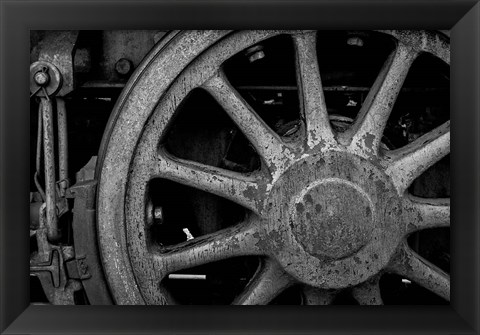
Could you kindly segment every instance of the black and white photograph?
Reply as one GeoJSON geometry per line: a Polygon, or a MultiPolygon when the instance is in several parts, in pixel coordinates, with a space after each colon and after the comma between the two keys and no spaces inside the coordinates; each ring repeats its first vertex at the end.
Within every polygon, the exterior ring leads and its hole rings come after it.
{"type": "Polygon", "coordinates": [[[176,334],[235,335],[304,334],[480,334],[480,0],[194,0],[0,0],[0,334],[176,334]]]}
{"type": "Polygon", "coordinates": [[[450,305],[450,215],[450,30],[116,30],[30,30],[30,175],[30,303],[36,305],[450,305]]]}

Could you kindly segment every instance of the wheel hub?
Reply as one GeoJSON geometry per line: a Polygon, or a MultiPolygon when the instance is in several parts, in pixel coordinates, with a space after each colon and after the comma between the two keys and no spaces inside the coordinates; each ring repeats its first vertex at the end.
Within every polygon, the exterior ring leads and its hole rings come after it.
{"type": "Polygon", "coordinates": [[[365,192],[358,186],[346,180],[334,178],[328,178],[313,184],[300,194],[294,202],[295,206],[293,216],[294,227],[292,229],[297,240],[310,255],[339,259],[344,258],[356,252],[367,243],[370,238],[373,227],[373,205],[365,192]]]}
{"type": "Polygon", "coordinates": [[[374,162],[353,154],[341,151],[313,154],[300,160],[281,176],[271,191],[266,217],[270,218],[269,222],[271,250],[277,251],[274,256],[290,274],[299,280],[313,286],[324,288],[340,288],[358,284],[381,270],[393,254],[402,224],[398,221],[401,216],[399,212],[401,199],[396,193],[393,185],[380,166],[376,166],[374,162]],[[288,217],[289,225],[282,224],[284,217],[288,217]],[[285,204],[285,198],[291,199],[285,204]]]}

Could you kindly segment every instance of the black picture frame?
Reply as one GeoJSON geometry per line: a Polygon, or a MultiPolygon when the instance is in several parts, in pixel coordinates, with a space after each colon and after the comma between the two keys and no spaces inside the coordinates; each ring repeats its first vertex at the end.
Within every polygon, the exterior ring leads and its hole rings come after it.
{"type": "Polygon", "coordinates": [[[373,1],[355,0],[319,1],[239,1],[65,1],[42,1],[0,0],[1,45],[0,98],[0,248],[0,331],[5,334],[69,334],[129,333],[136,334],[159,333],[217,333],[221,334],[242,333],[250,334],[259,333],[397,333],[480,334],[479,222],[480,114],[480,3],[472,0],[373,1]],[[452,147],[451,154],[452,188],[451,215],[452,297],[450,306],[387,306],[377,307],[339,306],[295,307],[291,306],[239,307],[172,306],[164,307],[129,306],[125,307],[103,306],[29,306],[28,198],[29,194],[29,109],[28,105],[29,35],[32,29],[207,29],[211,28],[256,29],[270,28],[361,29],[451,29],[451,91],[452,147]]]}

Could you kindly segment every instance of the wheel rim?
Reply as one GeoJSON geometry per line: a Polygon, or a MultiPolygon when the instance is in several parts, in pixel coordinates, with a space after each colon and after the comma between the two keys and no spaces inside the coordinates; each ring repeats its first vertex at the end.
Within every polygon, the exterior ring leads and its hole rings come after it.
{"type": "Polygon", "coordinates": [[[391,110],[410,67],[420,52],[429,52],[449,64],[448,41],[436,34],[426,32],[384,31],[397,40],[397,46],[385,63],[362,107],[354,124],[345,133],[335,134],[331,129],[325,104],[317,62],[315,32],[282,31],[214,32],[195,31],[184,33],[167,48],[154,50],[138,70],[130,91],[125,93],[116,109],[118,116],[105,151],[99,179],[98,206],[98,228],[104,266],[116,302],[122,304],[164,304],[174,302],[160,284],[162,278],[172,272],[231,257],[250,255],[263,255],[269,258],[234,303],[243,304],[266,304],[281,291],[298,282],[308,285],[306,303],[329,303],[333,298],[332,289],[352,288],[353,296],[361,303],[381,303],[378,286],[379,273],[389,271],[405,276],[448,300],[450,288],[449,276],[410,250],[405,241],[406,235],[424,228],[449,226],[450,209],[448,200],[440,199],[421,200],[405,193],[411,182],[430,166],[449,153],[450,132],[448,122],[404,147],[386,152],[380,149],[380,140],[391,110]],[[222,71],[222,63],[239,52],[261,41],[280,34],[291,34],[296,51],[297,75],[303,121],[303,141],[287,144],[265,124],[229,83],[222,71]],[[158,145],[179,105],[191,90],[198,86],[209,92],[239,127],[262,158],[262,168],[254,173],[242,174],[175,158],[158,145]],[[171,247],[160,247],[151,242],[148,232],[152,221],[147,209],[148,182],[157,176],[195,187],[231,200],[250,210],[251,214],[239,225],[171,247]],[[353,204],[347,211],[343,205],[346,199],[353,204]],[[174,67],[167,59],[176,59],[174,67]]]}

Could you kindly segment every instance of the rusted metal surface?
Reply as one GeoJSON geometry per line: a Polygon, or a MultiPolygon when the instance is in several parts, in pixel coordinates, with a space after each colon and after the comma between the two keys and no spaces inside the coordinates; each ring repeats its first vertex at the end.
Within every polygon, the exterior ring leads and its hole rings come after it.
{"type": "Polygon", "coordinates": [[[45,93],[49,96],[55,95],[60,89],[63,83],[63,78],[58,68],[51,63],[46,61],[38,61],[31,64],[30,69],[30,91],[32,95],[42,96],[45,97],[45,93]],[[39,78],[39,74],[41,74],[43,79],[41,84],[38,80],[39,78]]]}
{"type": "Polygon", "coordinates": [[[57,201],[56,190],[55,155],[53,113],[52,101],[45,98],[41,98],[40,108],[42,112],[43,124],[43,141],[45,173],[45,193],[46,197],[45,201],[46,205],[46,223],[48,230],[48,239],[53,242],[57,241],[60,237],[60,232],[58,228],[57,217],[57,210],[56,205],[57,201]]]}
{"type": "MultiPolygon", "coordinates": [[[[97,208],[103,209],[97,212],[97,219],[99,244],[106,276],[115,302],[119,304],[144,304],[144,301],[137,287],[131,284],[135,281],[129,260],[125,259],[122,250],[126,250],[125,232],[115,229],[115,221],[124,222],[123,211],[117,211],[118,200],[122,199],[125,195],[126,176],[110,169],[117,167],[121,170],[126,168],[128,154],[132,154],[131,149],[127,150],[124,159],[125,164],[119,165],[114,164],[108,167],[116,159],[115,157],[121,150],[107,155],[107,148],[124,136],[125,148],[131,147],[148,116],[148,110],[139,110],[137,115],[132,117],[124,126],[127,131],[121,136],[113,134],[113,124],[125,117],[118,111],[127,106],[131,106],[129,94],[137,83],[143,87],[146,97],[136,97],[142,101],[147,102],[151,99],[159,99],[161,93],[158,89],[165,90],[167,86],[161,85],[152,85],[155,74],[148,80],[143,79],[139,81],[144,70],[150,62],[156,67],[166,64],[167,60],[174,59],[176,48],[159,56],[159,52],[163,50],[179,32],[172,32],[169,38],[159,43],[145,59],[141,66],[133,73],[129,83],[124,90],[118,101],[120,108],[112,113],[110,125],[105,131],[100,150],[99,163],[97,167],[99,182],[97,208]],[[117,190],[109,195],[104,189],[104,184],[109,187],[113,187],[117,190]],[[129,127],[128,123],[138,119],[142,124],[129,127]],[[114,179],[108,178],[104,176],[105,172],[114,179]],[[117,201],[115,194],[121,195],[117,201]],[[104,220],[104,215],[110,218],[104,220]],[[148,94],[153,94],[149,98],[148,94]]],[[[156,76],[163,75],[165,83],[174,79],[182,69],[160,69],[156,76]]],[[[190,55],[185,55],[186,59],[177,58],[178,64],[183,67],[194,57],[194,53],[190,55]]],[[[152,111],[156,103],[153,100],[149,107],[152,111]]],[[[186,48],[177,50],[183,55],[186,48]]]]}
{"type": "Polygon", "coordinates": [[[371,279],[357,286],[352,289],[352,295],[357,301],[360,305],[383,305],[379,283],[380,276],[376,275],[371,279]]]}
{"type": "Polygon", "coordinates": [[[136,71],[120,99],[105,138],[98,169],[98,229],[102,260],[115,301],[120,304],[162,304],[173,303],[161,284],[162,279],[172,272],[236,256],[255,255],[266,256],[269,260],[238,299],[237,303],[267,303],[281,290],[296,282],[308,286],[307,303],[330,303],[332,290],[353,289],[353,296],[362,304],[380,304],[377,277],[384,270],[400,273],[449,300],[449,277],[404,248],[405,237],[415,230],[449,225],[449,202],[436,200],[420,202],[404,193],[413,179],[449,152],[449,123],[402,148],[386,154],[380,144],[385,125],[413,60],[421,52],[429,52],[449,63],[448,41],[432,33],[387,31],[399,41],[377,78],[353,126],[342,137],[334,133],[329,124],[318,71],[315,50],[315,32],[254,31],[233,33],[225,31],[191,31],[179,33],[156,47],[136,71]],[[270,129],[230,84],[222,72],[222,63],[237,53],[277,34],[290,34],[295,44],[298,81],[303,123],[299,139],[286,143],[270,129]],[[251,173],[238,173],[171,157],[161,148],[161,142],[180,104],[191,91],[198,87],[206,89],[219,103],[253,145],[262,159],[262,169],[251,173]],[[159,176],[227,198],[251,210],[250,214],[238,225],[173,246],[165,247],[154,244],[150,235],[152,215],[148,205],[148,182],[159,176]]]}
{"type": "Polygon", "coordinates": [[[75,305],[74,292],[80,290],[82,286],[79,281],[69,278],[66,269],[65,262],[73,259],[74,255],[72,247],[68,246],[57,246],[50,244],[47,237],[48,231],[46,224],[45,204],[39,209],[39,216],[40,220],[38,228],[31,232],[31,238],[36,238],[37,249],[30,258],[30,275],[38,277],[48,300],[51,304],[58,305],[75,305]]]}
{"type": "Polygon", "coordinates": [[[404,242],[398,247],[398,251],[387,268],[388,271],[404,276],[449,301],[450,299],[450,276],[434,265],[417,254],[404,242]]]}
{"type": "Polygon", "coordinates": [[[94,157],[77,175],[77,183],[69,189],[74,198],[73,219],[72,227],[75,238],[75,264],[74,268],[78,268],[78,278],[82,280],[82,284],[87,294],[90,304],[99,305],[110,305],[112,302],[102,268],[99,253],[97,246],[97,236],[95,226],[95,199],[97,182],[92,178],[95,162],[94,157]],[[84,170],[91,170],[89,172],[84,170]]]}
{"type": "Polygon", "coordinates": [[[100,76],[110,82],[114,81],[125,80],[140,63],[148,52],[155,46],[155,38],[160,38],[164,33],[154,30],[107,30],[101,32],[102,53],[99,66],[100,76]]]}
{"type": "Polygon", "coordinates": [[[450,223],[450,198],[437,198],[429,199],[410,196],[409,198],[410,202],[407,202],[407,210],[411,213],[408,222],[408,232],[411,233],[419,230],[438,227],[449,227],[450,223]]]}
{"type": "Polygon", "coordinates": [[[294,284],[294,281],[284,271],[278,263],[271,259],[266,259],[259,268],[241,295],[237,297],[232,304],[235,305],[265,305],[272,301],[277,296],[286,289],[294,284]]]}
{"type": "Polygon", "coordinates": [[[128,76],[133,70],[133,65],[131,61],[125,58],[122,58],[118,60],[115,65],[115,71],[121,76],[128,76]]]}
{"type": "Polygon", "coordinates": [[[268,126],[253,110],[248,104],[230,84],[223,73],[213,76],[202,85],[220,104],[244,133],[247,138],[248,138],[264,161],[270,171],[277,171],[284,170],[286,162],[294,156],[291,150],[287,145],[283,144],[279,136],[272,131],[268,126]]]}
{"type": "Polygon", "coordinates": [[[307,141],[309,147],[313,148],[318,145],[324,150],[334,143],[334,135],[331,129],[324,97],[321,81],[316,52],[316,33],[308,33],[306,34],[296,34],[294,37],[294,43],[296,51],[297,83],[298,81],[300,108],[306,125],[307,141]]]}
{"type": "Polygon", "coordinates": [[[376,155],[380,146],[381,138],[391,111],[409,70],[418,53],[417,51],[399,41],[397,46],[386,61],[383,67],[369,92],[353,125],[342,139],[344,143],[349,143],[352,150],[356,153],[363,156],[376,155]]]}
{"type": "Polygon", "coordinates": [[[41,71],[37,71],[34,75],[34,79],[33,77],[35,83],[40,86],[47,86],[50,80],[49,75],[45,72],[41,71]]]}
{"type": "Polygon", "coordinates": [[[67,114],[65,106],[65,102],[63,98],[56,98],[57,110],[57,119],[58,141],[58,149],[59,153],[58,157],[59,163],[59,180],[60,196],[65,196],[66,189],[69,187],[68,170],[68,144],[67,121],[67,114]]]}
{"type": "Polygon", "coordinates": [[[263,50],[263,46],[259,45],[257,45],[250,48],[245,51],[245,56],[247,56],[250,63],[253,63],[264,58],[265,56],[265,54],[263,50]]]}
{"type": "Polygon", "coordinates": [[[436,162],[450,153],[450,120],[432,131],[418,138],[404,147],[387,153],[390,161],[388,166],[386,172],[392,179],[401,195],[421,173],[425,171],[436,162]]]}
{"type": "Polygon", "coordinates": [[[78,31],[48,31],[40,41],[37,46],[38,60],[53,64],[61,74],[62,78],[62,84],[56,95],[62,97],[73,91],[75,83],[74,80],[74,59],[75,45],[78,35],[78,31]]]}
{"type": "Polygon", "coordinates": [[[86,47],[82,48],[78,47],[75,51],[74,60],[74,73],[88,73],[90,72],[92,68],[91,49],[86,47]]]}
{"type": "Polygon", "coordinates": [[[194,185],[198,188],[234,201],[245,207],[257,212],[260,205],[258,200],[247,195],[254,195],[257,191],[257,185],[255,177],[250,176],[246,177],[234,172],[201,164],[174,158],[162,150],[159,154],[160,159],[157,164],[153,167],[152,176],[164,177],[181,183],[194,185]]]}

